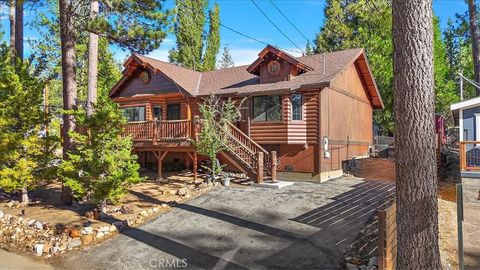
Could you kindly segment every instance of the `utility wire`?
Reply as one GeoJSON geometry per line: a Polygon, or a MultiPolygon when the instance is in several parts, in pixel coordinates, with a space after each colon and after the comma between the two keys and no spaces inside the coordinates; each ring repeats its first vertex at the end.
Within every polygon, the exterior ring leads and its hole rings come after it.
{"type": "Polygon", "coordinates": [[[310,41],[302,31],[297,27],[296,26],[280,9],[272,0],[269,0],[269,1],[276,9],[289,23],[295,30],[307,40],[307,42],[311,42],[310,41]]]}
{"type": "MultiPolygon", "coordinates": [[[[252,40],[256,42],[260,43],[264,45],[270,45],[269,43],[262,41],[256,38],[250,36],[232,28],[226,25],[221,22],[219,22],[220,26],[221,26],[235,33],[244,37],[252,40]]],[[[188,9],[195,15],[201,16],[207,19],[206,15],[202,13],[196,13],[194,9],[179,1],[177,3],[188,9]]],[[[285,51],[289,51],[297,53],[304,53],[303,50],[299,51],[291,49],[277,47],[280,49],[285,51]]]]}
{"type": "Polygon", "coordinates": [[[304,54],[306,55],[306,53],[295,43],[278,27],[266,14],[257,4],[255,1],[256,0],[251,0],[251,1],[257,8],[262,14],[277,30],[288,40],[304,54]]]}

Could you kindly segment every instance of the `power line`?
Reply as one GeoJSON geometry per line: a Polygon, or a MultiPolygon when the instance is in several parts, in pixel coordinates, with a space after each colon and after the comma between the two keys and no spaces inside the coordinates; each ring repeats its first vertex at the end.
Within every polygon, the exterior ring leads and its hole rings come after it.
{"type": "MultiPolygon", "coordinates": [[[[221,26],[235,33],[244,37],[252,40],[256,42],[260,43],[264,45],[270,45],[269,43],[262,41],[256,38],[243,33],[230,27],[226,25],[221,22],[219,22],[220,26],[221,26]]],[[[207,19],[206,15],[202,13],[196,13],[194,9],[181,2],[180,1],[176,3],[183,5],[182,6],[189,9],[193,14],[194,15],[196,15],[204,17],[204,19],[207,19]]],[[[304,53],[303,50],[299,51],[291,49],[283,48],[277,47],[282,50],[287,51],[298,53],[304,53]]]]}
{"type": "Polygon", "coordinates": [[[279,28],[266,14],[257,4],[255,1],[256,0],[251,0],[251,1],[257,8],[262,14],[277,30],[287,39],[296,47],[304,54],[307,54],[295,43],[279,28]]]}
{"type": "Polygon", "coordinates": [[[294,27],[297,32],[304,37],[307,41],[308,42],[310,41],[302,31],[298,28],[296,26],[279,8],[272,0],[269,0],[269,1],[276,9],[289,23],[292,27],[294,27]]]}

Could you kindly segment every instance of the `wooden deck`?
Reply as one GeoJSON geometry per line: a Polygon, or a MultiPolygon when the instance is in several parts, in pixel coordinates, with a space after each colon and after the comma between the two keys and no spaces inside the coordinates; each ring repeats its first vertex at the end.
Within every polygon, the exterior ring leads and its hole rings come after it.
{"type": "Polygon", "coordinates": [[[128,123],[125,127],[124,135],[132,138],[134,144],[134,148],[169,147],[190,147],[191,145],[193,130],[192,120],[171,120],[167,121],[152,121],[132,122],[128,123]]]}

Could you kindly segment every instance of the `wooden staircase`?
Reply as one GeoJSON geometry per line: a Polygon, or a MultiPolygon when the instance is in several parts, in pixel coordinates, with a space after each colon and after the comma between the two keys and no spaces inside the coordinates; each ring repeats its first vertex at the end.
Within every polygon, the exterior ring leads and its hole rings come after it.
{"type": "Polygon", "coordinates": [[[275,151],[269,152],[267,151],[259,145],[248,136],[232,124],[228,124],[226,127],[220,127],[226,129],[224,133],[226,143],[227,151],[221,152],[221,155],[249,177],[259,183],[268,180],[276,180],[277,160],[277,156],[275,151]]]}

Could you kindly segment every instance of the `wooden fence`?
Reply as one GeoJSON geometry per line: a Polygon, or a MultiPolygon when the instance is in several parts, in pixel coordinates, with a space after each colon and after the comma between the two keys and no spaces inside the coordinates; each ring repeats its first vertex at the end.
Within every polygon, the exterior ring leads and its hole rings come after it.
{"type": "Polygon", "coordinates": [[[396,203],[394,202],[393,204],[384,210],[380,210],[378,213],[379,239],[379,257],[378,264],[379,270],[392,270],[396,269],[397,244],[396,229],[396,203]]]}

